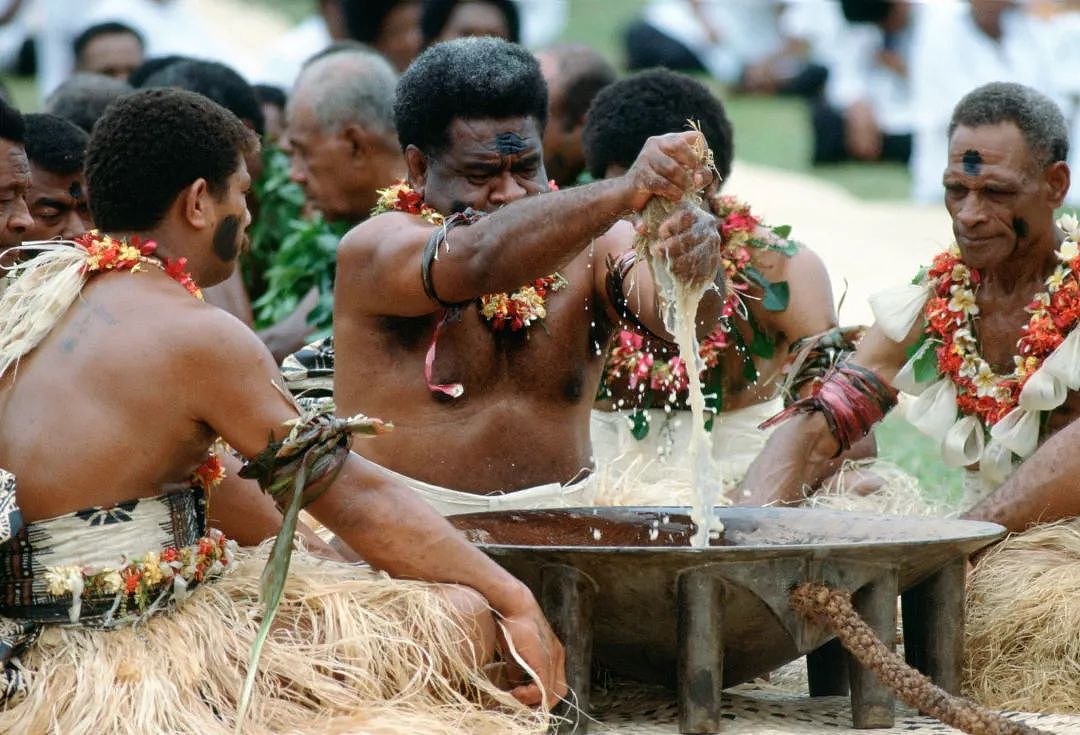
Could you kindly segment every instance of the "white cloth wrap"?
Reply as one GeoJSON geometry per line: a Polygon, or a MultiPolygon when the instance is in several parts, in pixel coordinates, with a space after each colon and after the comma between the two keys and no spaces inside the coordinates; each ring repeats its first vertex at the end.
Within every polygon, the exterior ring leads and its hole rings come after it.
{"type": "MultiPolygon", "coordinates": [[[[594,462],[599,474],[612,464],[629,468],[635,461],[641,470],[641,481],[647,483],[663,479],[673,466],[688,466],[687,455],[692,427],[690,411],[673,411],[669,413],[662,409],[648,409],[650,428],[648,435],[639,441],[631,435],[628,415],[618,412],[592,411],[591,434],[594,462]]],[[[722,412],[715,417],[710,435],[713,459],[720,471],[725,485],[729,487],[741,481],[750,465],[762,450],[773,429],[759,430],[758,425],[783,410],[783,400],[778,397],[769,401],[737,410],[722,412]]]]}
{"type": "MultiPolygon", "coordinates": [[[[907,407],[907,419],[920,431],[941,443],[943,459],[948,466],[969,466],[979,462],[981,479],[988,487],[997,487],[1012,473],[1014,454],[1022,460],[1031,456],[1039,445],[1040,412],[1055,410],[1066,401],[1069,391],[1080,389],[1080,329],[1074,329],[1027,380],[1020,394],[1018,405],[990,428],[990,441],[986,441],[980,420],[970,416],[957,417],[957,390],[951,379],[944,377],[931,384],[915,382],[914,364],[919,352],[907,361],[897,374],[893,385],[916,398],[907,407]]],[[[890,339],[900,342],[908,335],[925,307],[930,291],[927,285],[906,285],[880,293],[870,299],[877,323],[890,339]]]]}
{"type": "Polygon", "coordinates": [[[380,470],[391,478],[409,487],[443,516],[488,511],[564,508],[589,506],[593,504],[592,494],[595,483],[594,475],[589,475],[569,484],[550,483],[502,493],[487,495],[453,490],[419,480],[380,466],[380,470]]]}
{"type": "Polygon", "coordinates": [[[922,314],[931,292],[929,284],[904,284],[872,295],[869,300],[875,319],[875,325],[881,328],[890,339],[899,343],[905,339],[914,326],[916,321],[922,314]]]}

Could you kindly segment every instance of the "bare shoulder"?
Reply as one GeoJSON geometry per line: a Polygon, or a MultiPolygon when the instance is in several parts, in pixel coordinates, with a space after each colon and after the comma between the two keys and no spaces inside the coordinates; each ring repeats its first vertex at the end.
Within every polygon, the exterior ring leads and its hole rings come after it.
{"type": "Polygon", "coordinates": [[[794,241],[788,241],[781,247],[762,247],[750,249],[750,264],[772,280],[787,280],[793,277],[800,280],[819,281],[827,288],[829,284],[829,277],[823,261],[817,253],[805,244],[794,241]]]}
{"type": "Polygon", "coordinates": [[[339,263],[344,262],[354,263],[374,257],[378,252],[399,243],[409,242],[419,237],[425,238],[432,229],[431,225],[418,216],[400,212],[387,212],[370,218],[350,229],[341,240],[338,252],[339,263]]]}
{"type": "Polygon", "coordinates": [[[594,262],[599,255],[599,260],[602,264],[607,255],[618,255],[630,249],[633,245],[636,234],[633,226],[628,220],[620,219],[613,224],[608,230],[594,240],[593,245],[589,250],[594,253],[594,262]]]}

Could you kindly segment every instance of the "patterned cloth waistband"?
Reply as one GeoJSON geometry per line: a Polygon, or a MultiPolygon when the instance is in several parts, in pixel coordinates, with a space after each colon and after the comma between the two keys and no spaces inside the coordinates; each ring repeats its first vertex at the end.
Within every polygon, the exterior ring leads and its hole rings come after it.
{"type": "MultiPolygon", "coordinates": [[[[108,626],[135,609],[143,611],[155,601],[144,596],[159,596],[162,579],[174,577],[190,560],[192,547],[196,553],[205,530],[205,498],[201,489],[190,488],[157,496],[122,502],[109,507],[93,507],[23,526],[10,540],[0,545],[0,615],[37,622],[66,622],[108,626]],[[170,565],[168,569],[142,569],[148,562],[170,565]]],[[[194,577],[194,568],[186,575],[194,577]]]]}
{"type": "Polygon", "coordinates": [[[221,573],[232,560],[235,545],[216,530],[206,530],[205,497],[201,488],[191,488],[152,497],[127,501],[108,507],[94,507],[34,523],[11,525],[10,512],[17,513],[14,477],[0,469],[0,501],[11,500],[7,514],[0,513],[0,526],[6,521],[16,534],[0,544],[0,704],[24,689],[21,671],[14,660],[35,641],[43,624],[75,624],[92,627],[109,628],[134,623],[185,598],[196,584],[221,573]]]}

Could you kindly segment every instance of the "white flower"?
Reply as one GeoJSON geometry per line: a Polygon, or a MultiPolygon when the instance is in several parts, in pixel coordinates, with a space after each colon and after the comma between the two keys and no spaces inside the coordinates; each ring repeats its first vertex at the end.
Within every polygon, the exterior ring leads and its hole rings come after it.
{"type": "Polygon", "coordinates": [[[59,567],[50,567],[45,570],[45,578],[48,594],[55,597],[62,596],[72,592],[77,586],[81,594],[82,584],[82,575],[81,568],[74,566],[63,566],[59,567]]]}
{"type": "Polygon", "coordinates": [[[969,329],[965,328],[960,328],[955,331],[953,336],[954,344],[954,350],[956,354],[962,354],[973,352],[977,350],[977,343],[973,335],[969,329]]]}
{"type": "Polygon", "coordinates": [[[979,306],[976,304],[974,291],[962,285],[956,284],[949,289],[952,296],[948,304],[948,310],[970,315],[975,315],[979,313],[979,306]]]}
{"type": "Polygon", "coordinates": [[[110,569],[106,569],[102,571],[102,576],[100,581],[103,591],[108,594],[114,594],[120,590],[123,585],[123,581],[118,571],[110,569]]]}
{"type": "Polygon", "coordinates": [[[978,397],[983,397],[991,394],[997,386],[998,377],[984,360],[979,360],[979,366],[976,375],[973,376],[972,380],[976,388],[976,393],[978,397]]]}
{"type": "Polygon", "coordinates": [[[1048,277],[1046,282],[1048,289],[1052,292],[1057,291],[1063,283],[1069,271],[1060,265],[1056,267],[1054,272],[1048,277]]]}
{"type": "Polygon", "coordinates": [[[970,272],[967,266],[962,263],[957,263],[952,270],[951,280],[965,284],[968,284],[970,280],[970,272]]]}
{"type": "Polygon", "coordinates": [[[958,372],[960,376],[971,379],[975,378],[979,371],[981,361],[969,355],[964,357],[958,372]]]}
{"type": "Polygon", "coordinates": [[[1076,258],[1080,253],[1080,244],[1071,239],[1069,239],[1063,242],[1057,253],[1058,259],[1064,262],[1068,262],[1076,258]]]}
{"type": "Polygon", "coordinates": [[[1059,219],[1057,224],[1065,233],[1070,235],[1076,233],[1079,228],[1080,230],[1080,223],[1075,215],[1070,213],[1068,214],[1063,214],[1059,219]]]}

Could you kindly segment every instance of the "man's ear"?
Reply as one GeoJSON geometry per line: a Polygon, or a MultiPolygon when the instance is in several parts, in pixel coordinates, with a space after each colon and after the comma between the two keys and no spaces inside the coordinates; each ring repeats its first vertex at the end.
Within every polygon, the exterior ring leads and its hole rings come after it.
{"type": "Polygon", "coordinates": [[[363,127],[355,124],[349,124],[342,129],[341,134],[349,145],[353,157],[366,157],[370,154],[373,143],[371,136],[363,127]]]}
{"type": "Polygon", "coordinates": [[[1044,181],[1047,187],[1050,203],[1054,209],[1061,207],[1068,192],[1071,181],[1071,174],[1068,164],[1062,160],[1049,165],[1044,172],[1044,181]]]}
{"type": "Polygon", "coordinates": [[[429,162],[427,155],[414,145],[410,144],[405,150],[404,154],[407,170],[408,181],[411,187],[423,197],[427,179],[429,162]]]}
{"type": "Polygon", "coordinates": [[[213,198],[209,190],[207,181],[203,178],[199,178],[183,190],[178,198],[178,204],[183,219],[192,227],[196,229],[202,229],[209,226],[212,215],[211,205],[213,198]]]}

